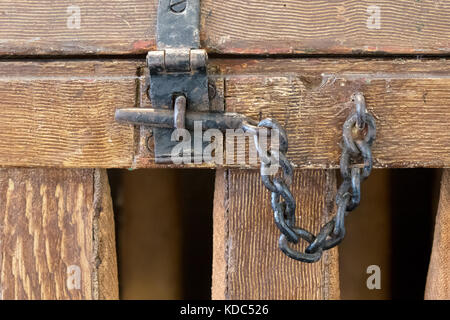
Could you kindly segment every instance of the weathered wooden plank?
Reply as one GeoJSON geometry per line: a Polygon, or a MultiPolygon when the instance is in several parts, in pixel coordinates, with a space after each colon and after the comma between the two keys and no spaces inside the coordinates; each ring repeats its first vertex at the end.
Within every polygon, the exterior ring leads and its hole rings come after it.
{"type": "MultiPolygon", "coordinates": [[[[203,45],[211,52],[226,53],[269,53],[273,54],[306,53],[413,53],[417,54],[438,53],[448,53],[450,48],[449,36],[450,30],[450,4],[446,1],[423,0],[419,1],[359,1],[255,0],[251,1],[229,0],[202,0],[201,5],[201,37],[203,45]]],[[[156,13],[158,0],[105,1],[87,0],[73,1],[29,0],[0,1],[0,54],[11,55],[54,54],[141,54],[155,48],[156,13]]]]}
{"type": "Polygon", "coordinates": [[[127,1],[115,0],[109,1],[87,0],[78,1],[24,0],[0,1],[0,54],[9,55],[51,54],[60,55],[87,54],[114,54],[143,53],[155,48],[156,11],[158,0],[139,0],[127,1]]]}
{"type": "MultiPolygon", "coordinates": [[[[279,231],[273,221],[273,215],[270,205],[270,195],[261,182],[258,171],[238,170],[217,170],[214,215],[213,276],[212,299],[339,299],[338,248],[327,251],[319,262],[312,264],[307,264],[292,260],[279,251],[278,244],[279,231]]],[[[329,220],[335,210],[334,199],[336,188],[335,171],[317,170],[295,170],[292,192],[296,199],[298,225],[316,233],[324,222],[329,220]]],[[[304,248],[304,243],[295,247],[304,248]]]]}
{"type": "Polygon", "coordinates": [[[20,62],[10,65],[7,61],[0,64],[10,71],[2,69],[0,79],[0,93],[2,100],[0,110],[1,126],[0,150],[7,151],[0,161],[2,165],[26,164],[36,166],[71,167],[85,167],[130,166],[132,161],[134,132],[131,127],[114,123],[114,110],[119,105],[134,105],[136,92],[136,63],[124,61],[106,62],[76,62],[60,61],[46,63],[20,62]]]}
{"type": "Polygon", "coordinates": [[[114,300],[119,299],[119,293],[118,272],[116,246],[114,213],[110,187],[106,170],[100,169],[95,169],[94,174],[94,200],[93,204],[94,210],[93,225],[92,223],[93,231],[93,259],[94,263],[93,284],[93,298],[97,300],[114,300]]]}
{"type": "Polygon", "coordinates": [[[448,87],[450,83],[446,60],[416,62],[409,60],[384,61],[380,60],[337,60],[324,62],[319,60],[287,61],[272,61],[261,60],[234,62],[220,60],[221,71],[227,75],[226,90],[226,110],[245,114],[256,119],[268,117],[276,119],[285,126],[290,138],[290,147],[288,155],[299,167],[325,167],[338,164],[340,152],[339,144],[342,133],[342,125],[354,106],[349,102],[352,94],[357,91],[363,92],[366,99],[368,111],[375,117],[377,126],[377,139],[373,147],[374,162],[377,167],[413,167],[417,166],[444,167],[449,165],[446,153],[450,152],[450,132],[447,127],[450,116],[448,87]]]}
{"type": "MultiPolygon", "coordinates": [[[[343,123],[351,110],[350,97],[356,91],[362,91],[366,97],[368,109],[376,118],[378,132],[373,151],[375,167],[450,167],[450,132],[447,125],[450,118],[450,62],[444,59],[435,60],[301,59],[219,59],[211,61],[210,70],[218,85],[219,95],[224,97],[226,111],[239,112],[255,119],[270,117],[276,119],[287,128],[290,141],[289,157],[296,166],[307,168],[337,168],[340,151],[339,144],[343,123]]],[[[140,104],[137,92],[143,79],[137,71],[144,61],[124,60],[97,61],[0,62],[0,160],[1,166],[45,166],[90,168],[97,167],[154,167],[151,151],[144,162],[138,132],[131,126],[114,122],[114,109],[124,107],[132,107],[140,104]]]]}
{"type": "Polygon", "coordinates": [[[450,169],[443,170],[438,212],[436,218],[433,244],[425,292],[425,299],[430,300],[450,300],[450,214],[450,169]]]}
{"type": "Polygon", "coordinates": [[[118,299],[117,269],[115,255],[113,214],[105,170],[25,169],[0,169],[0,248],[1,252],[0,269],[0,289],[1,299],[118,299]]]}
{"type": "Polygon", "coordinates": [[[261,0],[247,1],[233,0],[227,1],[207,0],[203,2],[202,10],[204,42],[207,48],[222,53],[250,53],[254,54],[269,53],[375,53],[444,53],[450,50],[450,22],[450,3],[446,1],[397,1],[383,0],[374,2],[369,0],[323,1],[307,1],[289,0],[285,1],[261,0]]]}

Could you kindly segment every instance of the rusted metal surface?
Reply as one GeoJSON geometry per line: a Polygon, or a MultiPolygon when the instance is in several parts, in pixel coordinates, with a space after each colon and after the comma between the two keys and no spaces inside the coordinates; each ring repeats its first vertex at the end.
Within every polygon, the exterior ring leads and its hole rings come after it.
{"type": "MultiPolygon", "coordinates": [[[[173,120],[176,128],[184,128],[184,113],[186,109],[193,111],[206,111],[210,109],[208,80],[206,71],[207,57],[206,50],[198,49],[200,45],[199,31],[200,25],[200,0],[186,0],[182,1],[160,0],[158,8],[157,27],[157,51],[149,52],[147,56],[147,61],[150,77],[149,95],[154,109],[175,109],[173,120]],[[180,103],[182,95],[185,99],[183,108],[180,103]]],[[[177,143],[171,139],[172,131],[158,127],[153,129],[155,163],[166,163],[171,161],[171,152],[177,143]]]]}
{"type": "Polygon", "coordinates": [[[174,122],[174,127],[177,129],[185,129],[185,125],[186,107],[186,98],[184,95],[180,95],[175,99],[174,106],[174,116],[173,114],[174,122]]]}
{"type": "MultiPolygon", "coordinates": [[[[178,119],[177,113],[172,110],[157,109],[149,108],[127,108],[116,110],[115,119],[120,122],[124,122],[132,124],[146,126],[154,128],[177,128],[176,126],[181,123],[176,120],[176,124],[173,119],[178,119]]],[[[217,129],[223,131],[229,129],[244,129],[246,123],[255,123],[255,122],[242,114],[232,113],[202,112],[188,111],[185,114],[185,128],[189,130],[193,130],[196,123],[202,123],[202,130],[217,129]]]]}
{"type": "Polygon", "coordinates": [[[157,27],[156,36],[157,48],[160,50],[170,48],[198,48],[200,45],[200,0],[159,0],[157,15],[157,27]]]}

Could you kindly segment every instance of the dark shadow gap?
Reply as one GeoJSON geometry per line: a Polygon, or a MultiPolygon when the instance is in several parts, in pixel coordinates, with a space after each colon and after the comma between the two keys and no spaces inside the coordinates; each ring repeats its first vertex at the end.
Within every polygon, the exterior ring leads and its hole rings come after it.
{"type": "Polygon", "coordinates": [[[212,226],[215,170],[184,169],[179,171],[177,194],[173,195],[179,199],[183,230],[182,242],[183,248],[182,253],[183,257],[182,261],[183,273],[183,299],[210,299],[211,295],[212,261],[212,248],[213,230],[212,226]]]}
{"type": "MultiPolygon", "coordinates": [[[[240,54],[209,52],[208,55],[209,59],[256,59],[260,60],[269,59],[349,59],[362,60],[366,59],[379,60],[394,60],[398,59],[417,60],[436,60],[450,58],[450,53],[434,54],[406,54],[384,53],[353,53],[349,54],[331,53],[310,53],[306,54],[302,53],[284,54],[240,54]]],[[[57,53],[55,54],[47,54],[25,55],[16,54],[8,55],[0,55],[0,62],[15,61],[21,62],[24,61],[49,62],[56,61],[97,61],[120,60],[133,60],[145,62],[147,53],[102,54],[77,54],[57,53]]]]}
{"type": "Polygon", "coordinates": [[[341,291],[341,298],[346,299],[423,299],[432,243],[435,216],[439,199],[440,169],[375,169],[369,178],[362,183],[362,199],[359,207],[348,215],[346,222],[347,232],[344,240],[339,247],[341,291]],[[367,268],[374,265],[380,267],[381,287],[369,289],[367,285],[367,279],[374,273],[368,273],[367,268]]]}
{"type": "Polygon", "coordinates": [[[398,169],[392,170],[390,178],[391,189],[392,233],[392,254],[391,258],[392,268],[392,299],[414,299],[421,300],[424,296],[426,280],[431,251],[435,216],[437,207],[436,203],[438,191],[436,187],[439,179],[439,171],[434,169],[398,169]]]}
{"type": "Polygon", "coordinates": [[[131,171],[119,169],[108,170],[112,194],[116,223],[116,238],[118,256],[120,299],[210,299],[212,263],[212,220],[215,171],[206,169],[147,169],[131,171]]]}
{"type": "MultiPolygon", "coordinates": [[[[206,169],[150,169],[131,171],[115,169],[109,171],[116,221],[120,288],[122,298],[126,290],[126,298],[199,299],[210,299],[212,250],[212,219],[215,171],[206,169]],[[177,276],[175,293],[158,296],[158,292],[170,278],[166,273],[170,271],[177,276]],[[169,242],[173,248],[178,248],[176,260],[158,259],[170,250],[169,242]],[[132,292],[136,286],[130,285],[130,281],[138,282],[141,292],[132,292]],[[129,273],[145,274],[134,279],[129,277],[129,273]],[[139,239],[143,242],[129,243],[130,239],[139,239]],[[166,224],[165,219],[173,219],[172,225],[166,224]],[[155,281],[160,283],[160,287],[155,287],[155,281]],[[152,266],[159,262],[159,269],[152,266]],[[130,208],[130,200],[135,201],[130,208]]],[[[434,223],[439,193],[440,169],[378,169],[362,184],[362,201],[360,207],[347,217],[347,237],[340,246],[341,282],[342,297],[346,299],[423,299],[432,241],[434,223]],[[381,266],[382,278],[382,290],[368,290],[366,284],[367,277],[366,268],[373,264],[381,266]]]]}

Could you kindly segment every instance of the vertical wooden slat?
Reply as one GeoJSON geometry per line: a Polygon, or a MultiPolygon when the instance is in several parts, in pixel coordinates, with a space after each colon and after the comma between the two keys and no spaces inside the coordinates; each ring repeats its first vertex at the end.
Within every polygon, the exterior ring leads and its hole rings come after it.
{"type": "MultiPolygon", "coordinates": [[[[336,249],[327,251],[319,262],[312,264],[307,264],[292,260],[279,251],[277,244],[279,232],[273,221],[273,215],[270,205],[270,195],[260,181],[259,171],[250,170],[218,170],[216,178],[216,190],[214,208],[214,243],[212,299],[339,299],[338,254],[336,249]]],[[[298,225],[316,233],[324,222],[329,220],[335,211],[334,198],[336,187],[335,171],[327,170],[296,170],[293,179],[292,192],[296,199],[298,225]]],[[[302,243],[295,248],[304,248],[306,243],[302,243]]]]}
{"type": "Polygon", "coordinates": [[[94,294],[93,298],[103,300],[112,300],[119,299],[118,273],[115,232],[115,226],[113,206],[108,178],[106,170],[100,169],[94,170],[94,205],[93,233],[94,249],[93,247],[94,262],[94,294]]]}
{"type": "Polygon", "coordinates": [[[425,292],[425,299],[429,300],[436,299],[450,299],[450,169],[443,170],[438,211],[436,218],[433,244],[429,267],[425,292]]]}
{"type": "Polygon", "coordinates": [[[12,169],[0,169],[0,291],[2,299],[114,299],[118,297],[113,215],[108,183],[105,170],[29,169],[12,169]]]}

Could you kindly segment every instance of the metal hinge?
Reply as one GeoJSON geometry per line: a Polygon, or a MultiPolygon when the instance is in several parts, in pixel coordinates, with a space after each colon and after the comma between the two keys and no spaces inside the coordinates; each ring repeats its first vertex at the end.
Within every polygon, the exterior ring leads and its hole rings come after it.
{"type": "MultiPolygon", "coordinates": [[[[187,115],[189,124],[192,112],[210,112],[210,102],[208,90],[207,61],[207,51],[200,48],[199,30],[200,18],[200,5],[199,0],[160,0],[158,9],[157,26],[157,51],[148,52],[147,59],[150,80],[149,95],[153,109],[140,108],[120,109],[116,111],[116,120],[153,127],[154,147],[155,162],[160,163],[171,162],[171,152],[178,141],[172,141],[173,128],[184,129],[187,115]]],[[[201,121],[203,117],[197,115],[197,119],[201,121]]],[[[208,114],[204,114],[206,118],[211,118],[208,114]]]]}

